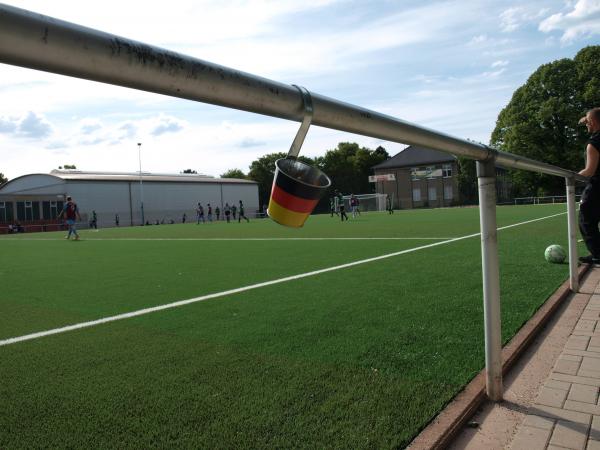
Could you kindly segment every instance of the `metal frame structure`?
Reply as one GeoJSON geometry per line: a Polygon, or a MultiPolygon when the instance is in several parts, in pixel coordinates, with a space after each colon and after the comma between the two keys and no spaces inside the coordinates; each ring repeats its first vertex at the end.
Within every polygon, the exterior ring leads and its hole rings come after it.
{"type": "MultiPolygon", "coordinates": [[[[302,92],[294,86],[281,83],[139,42],[6,5],[0,3],[0,62],[8,64],[152,92],[300,122],[305,118],[305,105],[302,92]]],[[[311,92],[313,116],[311,124],[319,126],[405,144],[422,146],[477,160],[480,207],[486,362],[488,398],[497,401],[502,400],[502,377],[500,323],[500,302],[496,218],[495,165],[506,168],[519,169],[564,177],[567,185],[569,241],[570,286],[573,291],[578,291],[574,182],[586,180],[572,171],[520,156],[504,152],[482,144],[454,137],[386,115],[311,92]]]]}

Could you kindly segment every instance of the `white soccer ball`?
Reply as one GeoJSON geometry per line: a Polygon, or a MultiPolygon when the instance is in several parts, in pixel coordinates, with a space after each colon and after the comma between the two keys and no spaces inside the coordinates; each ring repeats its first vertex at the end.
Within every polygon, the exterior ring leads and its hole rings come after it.
{"type": "Polygon", "coordinates": [[[547,247],[545,251],[545,258],[547,262],[554,263],[561,263],[565,261],[567,254],[563,247],[559,245],[554,244],[547,247]]]}

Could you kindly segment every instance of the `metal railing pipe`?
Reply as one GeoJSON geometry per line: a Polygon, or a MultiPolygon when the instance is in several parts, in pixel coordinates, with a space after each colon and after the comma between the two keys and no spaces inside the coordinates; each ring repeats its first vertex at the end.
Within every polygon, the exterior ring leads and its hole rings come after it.
{"type": "Polygon", "coordinates": [[[496,179],[494,161],[476,162],[477,167],[478,187],[479,191],[482,267],[484,316],[485,357],[486,365],[486,392],[489,398],[494,401],[501,401],[503,397],[502,370],[501,318],[498,252],[496,210],[496,179]]]}
{"type": "MultiPolygon", "coordinates": [[[[0,62],[35,69],[137,89],[301,122],[304,116],[303,97],[295,87],[132,40],[3,4],[0,4],[0,62]]],[[[500,152],[485,145],[451,136],[364,108],[346,103],[311,92],[314,110],[312,124],[399,143],[423,146],[469,158],[484,161],[495,157],[497,164],[504,167],[528,170],[566,177],[576,176],[573,172],[516,155],[500,152]]]]}

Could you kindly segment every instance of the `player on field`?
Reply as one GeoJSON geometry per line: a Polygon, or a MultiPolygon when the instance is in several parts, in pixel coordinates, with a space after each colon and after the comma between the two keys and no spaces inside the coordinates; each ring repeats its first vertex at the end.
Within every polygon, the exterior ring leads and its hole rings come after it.
{"type": "Polygon", "coordinates": [[[244,218],[248,223],[249,221],[249,220],[245,215],[244,210],[245,212],[244,206],[241,200],[239,200],[238,219],[238,223],[240,223],[242,218],[244,218]]]}
{"type": "Polygon", "coordinates": [[[67,196],[67,202],[64,204],[63,209],[59,214],[57,218],[64,217],[68,226],[68,235],[64,238],[69,239],[74,234],[74,240],[79,240],[79,236],[76,229],[76,220],[82,221],[80,216],[77,204],[73,201],[71,196],[67,196]]]}
{"type": "Polygon", "coordinates": [[[201,220],[204,224],[205,222],[204,213],[204,209],[200,202],[199,202],[196,210],[197,214],[197,224],[201,223],[200,222],[201,220]]]}

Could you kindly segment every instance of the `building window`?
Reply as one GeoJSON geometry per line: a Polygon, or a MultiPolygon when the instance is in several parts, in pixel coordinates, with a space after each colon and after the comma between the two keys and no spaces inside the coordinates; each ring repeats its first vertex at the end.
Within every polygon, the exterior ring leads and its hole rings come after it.
{"type": "Polygon", "coordinates": [[[410,169],[411,175],[411,177],[412,181],[416,181],[420,179],[419,178],[417,174],[419,169],[417,167],[413,167],[410,169]]]}
{"type": "Polygon", "coordinates": [[[413,201],[417,202],[421,201],[421,189],[419,188],[414,188],[412,193],[413,199],[413,201]]]}
{"type": "Polygon", "coordinates": [[[431,186],[428,190],[428,199],[429,201],[433,201],[437,200],[437,192],[436,187],[431,186]]]}
{"type": "Polygon", "coordinates": [[[447,200],[452,200],[453,198],[453,190],[452,185],[445,185],[444,188],[444,199],[447,200]]]}
{"type": "Polygon", "coordinates": [[[12,223],[13,221],[13,206],[12,202],[0,202],[0,223],[12,223]]]}
{"type": "Polygon", "coordinates": [[[447,178],[452,177],[452,165],[450,164],[444,164],[442,167],[442,174],[444,178],[447,178]]]}

